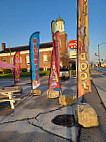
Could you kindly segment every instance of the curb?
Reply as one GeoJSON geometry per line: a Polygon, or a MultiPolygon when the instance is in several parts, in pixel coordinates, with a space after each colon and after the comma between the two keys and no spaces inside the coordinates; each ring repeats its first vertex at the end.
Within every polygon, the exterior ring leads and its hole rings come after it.
{"type": "Polygon", "coordinates": [[[94,85],[98,95],[101,101],[101,103],[105,109],[106,109],[105,105],[98,91],[97,87],[94,82],[92,78],[92,81],[94,85]]]}

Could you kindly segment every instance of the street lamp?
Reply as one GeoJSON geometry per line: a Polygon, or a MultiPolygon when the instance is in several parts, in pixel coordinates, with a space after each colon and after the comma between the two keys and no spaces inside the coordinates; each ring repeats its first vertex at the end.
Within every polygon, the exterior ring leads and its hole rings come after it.
{"type": "Polygon", "coordinates": [[[98,45],[98,54],[99,66],[99,74],[100,72],[100,55],[99,46],[103,45],[102,44],[106,44],[106,43],[103,43],[99,44],[98,45]]]}

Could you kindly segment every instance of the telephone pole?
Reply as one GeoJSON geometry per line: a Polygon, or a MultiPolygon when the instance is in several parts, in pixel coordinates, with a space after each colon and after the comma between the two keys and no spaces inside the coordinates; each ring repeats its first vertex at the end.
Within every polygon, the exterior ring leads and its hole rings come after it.
{"type": "Polygon", "coordinates": [[[98,45],[98,54],[99,66],[99,74],[100,72],[100,54],[99,47],[99,43],[98,45]]]}
{"type": "Polygon", "coordinates": [[[98,54],[99,66],[99,74],[100,72],[100,55],[99,46],[103,44],[106,44],[106,43],[100,43],[102,44],[98,44],[98,54]]]}

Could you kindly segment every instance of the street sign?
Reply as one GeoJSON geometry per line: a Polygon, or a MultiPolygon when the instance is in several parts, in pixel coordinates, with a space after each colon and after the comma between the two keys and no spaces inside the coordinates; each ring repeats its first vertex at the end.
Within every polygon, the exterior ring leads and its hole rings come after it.
{"type": "Polygon", "coordinates": [[[68,47],[71,49],[77,49],[77,40],[72,40],[68,42],[68,47]]]}
{"type": "Polygon", "coordinates": [[[77,51],[69,51],[69,58],[72,59],[76,59],[77,57],[77,51]]]}

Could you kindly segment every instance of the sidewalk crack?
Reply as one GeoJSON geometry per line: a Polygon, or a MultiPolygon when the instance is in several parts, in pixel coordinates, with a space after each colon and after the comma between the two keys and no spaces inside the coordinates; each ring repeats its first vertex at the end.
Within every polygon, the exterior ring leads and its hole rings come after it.
{"type": "Polygon", "coordinates": [[[46,114],[54,111],[59,110],[62,108],[64,108],[62,107],[64,106],[60,107],[54,110],[46,111],[48,112],[43,112],[38,114],[34,117],[32,117],[21,119],[10,121],[5,122],[1,123],[0,124],[1,125],[9,123],[14,123],[20,121],[26,121],[27,119],[27,121],[32,119],[36,119],[39,123],[39,119],[38,121],[37,117],[42,114],[46,114]]]}
{"type": "Polygon", "coordinates": [[[65,140],[69,140],[67,141],[71,142],[73,141],[67,138],[65,138],[57,134],[55,134],[47,130],[43,129],[43,127],[37,125],[32,122],[32,124],[28,119],[28,122],[29,124],[39,128],[45,132],[53,135],[64,139],[65,140]]]}

